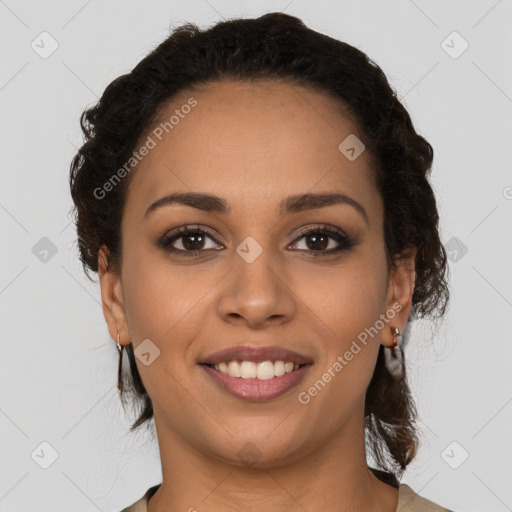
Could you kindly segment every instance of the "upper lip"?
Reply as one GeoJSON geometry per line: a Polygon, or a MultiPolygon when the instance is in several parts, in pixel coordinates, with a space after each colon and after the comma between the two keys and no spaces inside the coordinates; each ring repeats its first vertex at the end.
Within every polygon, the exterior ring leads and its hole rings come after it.
{"type": "Polygon", "coordinates": [[[280,360],[286,362],[291,362],[294,364],[304,364],[313,363],[312,359],[302,354],[277,346],[255,346],[243,345],[229,348],[218,351],[207,356],[200,360],[198,364],[218,364],[222,362],[228,362],[234,360],[260,362],[271,360],[276,361],[280,360]]]}

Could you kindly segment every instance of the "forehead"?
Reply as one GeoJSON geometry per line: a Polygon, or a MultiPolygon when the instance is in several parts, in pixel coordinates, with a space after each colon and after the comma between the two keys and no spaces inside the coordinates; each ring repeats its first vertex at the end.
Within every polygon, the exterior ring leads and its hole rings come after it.
{"type": "Polygon", "coordinates": [[[335,190],[357,197],[358,202],[375,203],[376,192],[370,179],[369,156],[364,152],[352,162],[340,151],[339,146],[347,137],[360,135],[357,127],[345,113],[342,103],[322,93],[289,82],[225,82],[208,84],[190,91],[182,92],[162,107],[158,116],[141,139],[143,143],[150,140],[152,148],[134,169],[127,200],[133,209],[143,209],[160,196],[174,192],[206,192],[227,198],[234,208],[267,209],[272,203],[276,205],[287,195],[318,191],[335,190]]]}

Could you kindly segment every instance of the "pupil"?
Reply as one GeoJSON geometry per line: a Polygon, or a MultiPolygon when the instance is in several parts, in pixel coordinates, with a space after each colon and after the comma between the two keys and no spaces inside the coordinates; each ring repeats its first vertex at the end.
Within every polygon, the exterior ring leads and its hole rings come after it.
{"type": "Polygon", "coordinates": [[[312,234],[307,237],[308,240],[314,240],[312,244],[308,243],[308,247],[313,249],[317,248],[315,249],[325,250],[328,244],[328,237],[324,235],[312,234]],[[323,239],[319,241],[319,239],[323,239]],[[327,241],[327,244],[325,242],[327,241]]]}
{"type": "Polygon", "coordinates": [[[189,249],[193,250],[198,248],[197,245],[203,242],[202,237],[203,239],[203,234],[192,234],[184,238],[184,246],[188,249],[189,249]],[[192,239],[195,239],[195,242],[192,242],[191,247],[188,246],[191,244],[187,243],[192,239]]]}

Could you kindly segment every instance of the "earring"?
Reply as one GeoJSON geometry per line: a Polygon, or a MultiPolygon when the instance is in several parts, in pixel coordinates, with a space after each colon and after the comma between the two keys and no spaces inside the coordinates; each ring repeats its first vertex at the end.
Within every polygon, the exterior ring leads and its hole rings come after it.
{"type": "Polygon", "coordinates": [[[122,352],[123,348],[123,347],[119,342],[120,336],[118,332],[117,341],[117,348],[120,353],[122,352]]]}
{"type": "Polygon", "coordinates": [[[392,347],[395,351],[397,350],[400,345],[401,347],[402,341],[402,337],[400,331],[400,329],[396,327],[392,327],[391,330],[392,334],[394,338],[394,343],[392,347]]]}
{"type": "Polygon", "coordinates": [[[391,331],[394,338],[394,344],[390,347],[385,347],[384,354],[386,367],[393,377],[397,380],[403,378],[404,372],[404,355],[402,347],[403,337],[400,333],[400,330],[396,327],[391,327],[391,331]]]}

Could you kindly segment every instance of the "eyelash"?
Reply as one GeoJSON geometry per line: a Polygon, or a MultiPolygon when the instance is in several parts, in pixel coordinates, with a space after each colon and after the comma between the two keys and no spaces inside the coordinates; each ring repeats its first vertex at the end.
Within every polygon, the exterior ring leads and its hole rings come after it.
{"type": "MultiPolygon", "coordinates": [[[[349,236],[326,226],[319,226],[321,227],[309,228],[301,231],[298,237],[291,243],[295,243],[307,235],[312,234],[325,234],[334,239],[339,244],[339,248],[321,251],[307,250],[304,251],[311,253],[314,257],[332,255],[351,249],[355,244],[349,236]]],[[[202,234],[215,241],[209,232],[199,227],[185,226],[173,233],[163,236],[157,243],[158,247],[168,252],[188,257],[195,256],[213,249],[189,251],[174,248],[171,244],[175,241],[188,235],[195,234],[202,234]]]]}

